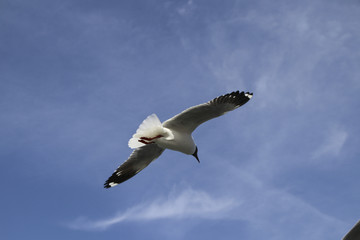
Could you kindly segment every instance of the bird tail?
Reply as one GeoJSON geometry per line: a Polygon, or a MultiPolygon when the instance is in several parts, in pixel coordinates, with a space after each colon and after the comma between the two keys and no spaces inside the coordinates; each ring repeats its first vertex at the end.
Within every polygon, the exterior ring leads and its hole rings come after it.
{"type": "Polygon", "coordinates": [[[144,143],[140,142],[139,141],[141,137],[153,138],[154,137],[165,134],[166,132],[161,123],[159,119],[156,115],[157,114],[152,114],[149,116],[141,123],[136,132],[129,141],[128,146],[133,149],[141,147],[145,145],[144,143]]]}

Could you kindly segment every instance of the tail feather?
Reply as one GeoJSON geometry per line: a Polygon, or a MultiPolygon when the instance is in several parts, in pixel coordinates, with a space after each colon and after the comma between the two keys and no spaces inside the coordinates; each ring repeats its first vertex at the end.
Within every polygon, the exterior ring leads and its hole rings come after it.
{"type": "Polygon", "coordinates": [[[165,131],[159,119],[156,115],[157,114],[153,114],[149,116],[141,123],[136,132],[128,142],[128,146],[133,149],[141,147],[146,145],[138,141],[141,137],[147,137],[149,138],[164,134],[166,132],[165,131]]]}

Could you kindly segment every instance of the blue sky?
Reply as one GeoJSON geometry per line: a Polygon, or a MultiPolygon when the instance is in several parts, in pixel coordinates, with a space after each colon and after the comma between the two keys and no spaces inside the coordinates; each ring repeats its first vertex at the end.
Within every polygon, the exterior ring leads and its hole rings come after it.
{"type": "Polygon", "coordinates": [[[1,239],[163,239],[300,239],[340,239],[360,218],[359,162],[360,108],[360,5],[358,1],[310,0],[301,1],[197,0],[173,1],[162,0],[152,1],[84,1],[4,0],[0,8],[0,117],[1,239]],[[147,168],[130,180],[112,189],[103,189],[103,183],[130,154],[127,142],[144,118],[155,112],[162,122],[190,106],[202,103],[234,90],[254,91],[254,97],[243,107],[220,118],[205,123],[193,133],[199,149],[200,164],[192,157],[168,150],[147,168]]]}

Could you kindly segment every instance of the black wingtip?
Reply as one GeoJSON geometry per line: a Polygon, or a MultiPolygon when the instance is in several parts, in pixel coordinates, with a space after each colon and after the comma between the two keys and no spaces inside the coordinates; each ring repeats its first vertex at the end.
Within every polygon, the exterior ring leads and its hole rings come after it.
{"type": "Polygon", "coordinates": [[[104,188],[107,189],[115,186],[119,184],[119,183],[113,181],[112,182],[110,178],[109,180],[107,180],[104,184],[104,188]]]}
{"type": "Polygon", "coordinates": [[[211,101],[209,101],[216,104],[217,103],[221,104],[222,103],[231,103],[235,105],[237,107],[239,107],[243,105],[249,101],[252,98],[253,94],[254,93],[248,92],[241,91],[243,92],[241,92],[238,90],[227,94],[219,96],[211,101]]]}
{"type": "Polygon", "coordinates": [[[247,98],[251,99],[253,95],[253,93],[247,92],[244,94],[247,98]]]}
{"type": "Polygon", "coordinates": [[[105,182],[104,185],[105,190],[106,189],[111,188],[111,187],[108,182],[105,182]]]}
{"type": "Polygon", "coordinates": [[[235,99],[237,106],[241,106],[248,102],[252,97],[253,95],[253,93],[247,92],[241,91],[243,92],[235,91],[237,92],[233,92],[228,95],[236,97],[235,98],[235,99]]]}

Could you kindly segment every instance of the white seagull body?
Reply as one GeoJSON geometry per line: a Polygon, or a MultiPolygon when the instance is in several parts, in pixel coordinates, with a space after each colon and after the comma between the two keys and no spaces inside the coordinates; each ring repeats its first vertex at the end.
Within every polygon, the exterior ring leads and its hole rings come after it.
{"type": "Polygon", "coordinates": [[[202,123],[209,120],[220,116],[241,106],[250,100],[253,94],[248,92],[247,93],[237,91],[224,95],[220,96],[206,103],[191,107],[186,110],[162,123],[155,114],[148,116],[142,123],[129,141],[129,147],[135,149],[127,160],[117,168],[110,178],[105,182],[104,187],[109,188],[117,185],[127,180],[135,175],[160,156],[165,149],[169,149],[181,152],[185,154],[192,155],[199,161],[197,154],[198,149],[191,135],[194,130],[202,123]]]}

